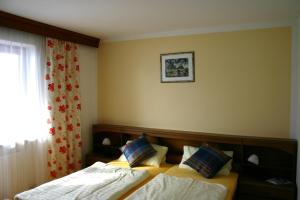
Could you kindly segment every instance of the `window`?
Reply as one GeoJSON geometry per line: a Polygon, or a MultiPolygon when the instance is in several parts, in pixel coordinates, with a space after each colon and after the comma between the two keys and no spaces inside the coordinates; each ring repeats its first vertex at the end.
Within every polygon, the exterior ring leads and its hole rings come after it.
{"type": "Polygon", "coordinates": [[[41,63],[39,60],[40,56],[38,50],[35,45],[3,40],[0,40],[0,93],[1,91],[0,100],[0,120],[1,124],[0,139],[0,145],[5,146],[13,146],[18,143],[28,140],[28,141],[37,139],[43,137],[43,133],[45,133],[46,119],[47,117],[44,108],[44,102],[45,96],[43,92],[43,76],[41,63]]]}

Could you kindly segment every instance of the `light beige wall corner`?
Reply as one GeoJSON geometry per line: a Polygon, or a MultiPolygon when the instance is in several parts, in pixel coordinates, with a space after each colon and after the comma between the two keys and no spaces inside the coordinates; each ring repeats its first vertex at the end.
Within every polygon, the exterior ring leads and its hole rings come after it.
{"type": "Polygon", "coordinates": [[[79,48],[80,73],[81,89],[81,102],[82,106],[81,113],[81,122],[82,134],[83,152],[82,150],[83,160],[86,153],[91,152],[92,146],[92,124],[97,123],[98,119],[97,107],[98,105],[97,95],[98,91],[97,87],[98,81],[97,83],[98,76],[97,78],[98,62],[98,49],[82,45],[80,45],[79,48]]]}
{"type": "Polygon", "coordinates": [[[289,137],[290,109],[291,33],[291,27],[276,28],[220,33],[203,34],[199,35],[104,43],[100,48],[99,52],[100,56],[98,90],[100,94],[98,104],[99,122],[107,123],[160,128],[232,134],[274,137],[289,137]],[[196,81],[192,83],[160,83],[160,53],[195,51],[195,61],[196,81]]]}
{"type": "MultiPolygon", "coordinates": [[[[300,147],[300,141],[299,143],[300,137],[300,17],[299,15],[294,26],[293,33],[293,61],[292,79],[293,77],[292,84],[292,109],[292,113],[291,118],[292,116],[291,127],[291,135],[293,138],[298,140],[298,145],[297,172],[297,183],[299,186],[300,182],[300,155],[299,151],[300,147]]],[[[296,199],[300,200],[300,187],[298,187],[298,198],[296,199]]]]}
{"type": "MultiPolygon", "coordinates": [[[[295,110],[296,108],[295,123],[296,127],[295,130],[297,137],[298,140],[300,140],[300,15],[297,20],[297,24],[296,29],[297,27],[296,36],[296,52],[294,53],[298,54],[296,56],[297,61],[296,64],[296,71],[295,71],[297,74],[295,83],[296,85],[295,87],[296,97],[295,101],[296,105],[295,110]]],[[[298,142],[298,145],[300,145],[300,142],[298,142]]],[[[299,154],[299,159],[300,157],[300,152],[299,154]]],[[[299,147],[300,149],[300,146],[299,147]]],[[[300,195],[299,196],[300,198],[300,195]]]]}

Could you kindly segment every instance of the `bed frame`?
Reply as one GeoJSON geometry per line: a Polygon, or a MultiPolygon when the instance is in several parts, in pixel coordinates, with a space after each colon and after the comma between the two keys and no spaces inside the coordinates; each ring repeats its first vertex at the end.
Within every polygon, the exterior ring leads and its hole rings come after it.
{"type": "MultiPolygon", "coordinates": [[[[257,137],[230,135],[226,135],[210,133],[195,132],[171,130],[147,128],[127,126],[102,124],[93,125],[93,151],[96,153],[105,153],[114,156],[120,155],[119,147],[123,146],[126,142],[128,140],[136,138],[143,134],[148,138],[150,142],[169,147],[166,159],[167,162],[177,164],[180,162],[183,152],[183,145],[199,146],[203,143],[208,143],[222,150],[234,150],[233,163],[233,168],[232,170],[240,174],[240,177],[257,177],[257,181],[263,181],[267,178],[272,177],[281,177],[289,179],[293,182],[293,190],[290,195],[296,198],[296,174],[297,152],[297,141],[292,139],[274,138],[257,137]],[[252,154],[256,154],[259,158],[259,165],[257,166],[247,161],[248,157],[252,154]],[[101,145],[104,138],[109,138],[111,142],[110,146],[101,145]]],[[[281,195],[286,196],[286,192],[281,195]]],[[[247,179],[246,183],[250,182],[247,179]]]]}

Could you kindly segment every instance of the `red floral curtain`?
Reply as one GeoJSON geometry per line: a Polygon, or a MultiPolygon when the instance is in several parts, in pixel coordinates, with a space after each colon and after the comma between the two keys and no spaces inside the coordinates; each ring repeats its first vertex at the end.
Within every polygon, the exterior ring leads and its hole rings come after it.
{"type": "Polygon", "coordinates": [[[79,64],[77,52],[77,45],[73,43],[50,38],[46,38],[46,56],[47,72],[45,76],[48,87],[48,108],[51,114],[51,117],[48,122],[51,125],[49,130],[50,138],[48,148],[48,166],[50,174],[50,177],[55,178],[63,176],[75,171],[81,168],[81,148],[82,144],[81,139],[80,114],[81,107],[79,89],[79,64]]]}

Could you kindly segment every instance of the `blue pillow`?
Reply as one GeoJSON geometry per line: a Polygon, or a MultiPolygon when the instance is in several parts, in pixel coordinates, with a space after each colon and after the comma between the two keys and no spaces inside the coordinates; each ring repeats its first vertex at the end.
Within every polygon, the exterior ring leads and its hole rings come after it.
{"type": "Polygon", "coordinates": [[[214,177],[217,173],[231,158],[222,152],[206,144],[201,146],[198,151],[197,151],[187,160],[183,163],[194,169],[205,177],[210,178],[214,177]]]}
{"type": "Polygon", "coordinates": [[[134,167],[141,163],[143,161],[151,157],[156,154],[156,151],[143,135],[137,139],[134,140],[130,143],[126,144],[126,145],[123,152],[130,166],[130,167],[134,167]]]}

